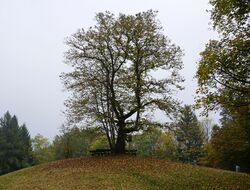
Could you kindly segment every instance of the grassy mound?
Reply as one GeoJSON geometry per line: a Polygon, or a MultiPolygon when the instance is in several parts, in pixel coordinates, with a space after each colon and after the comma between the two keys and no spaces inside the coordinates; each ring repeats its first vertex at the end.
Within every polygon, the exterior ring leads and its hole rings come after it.
{"type": "Polygon", "coordinates": [[[106,157],[91,157],[72,159],[63,160],[33,167],[10,173],[6,175],[0,176],[0,189],[7,190],[70,190],[85,189],[89,190],[94,189],[144,189],[160,189],[172,189],[170,190],[178,189],[182,190],[187,189],[246,189],[250,189],[250,175],[246,174],[232,172],[201,167],[155,159],[129,156],[108,156],[106,157]]]}

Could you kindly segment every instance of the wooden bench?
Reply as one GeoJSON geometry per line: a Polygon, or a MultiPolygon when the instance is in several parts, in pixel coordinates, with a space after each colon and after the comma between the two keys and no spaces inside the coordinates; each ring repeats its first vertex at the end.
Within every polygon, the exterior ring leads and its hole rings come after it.
{"type": "Polygon", "coordinates": [[[95,150],[91,150],[89,151],[92,157],[93,156],[102,156],[111,154],[111,150],[109,149],[97,149],[95,150]]]}
{"type": "MultiPolygon", "coordinates": [[[[98,149],[94,150],[91,150],[89,151],[92,157],[93,156],[100,156],[109,155],[111,154],[111,150],[109,149],[98,149]]],[[[134,155],[136,155],[137,151],[138,150],[132,149],[130,150],[125,150],[125,154],[134,155]]]]}
{"type": "Polygon", "coordinates": [[[129,150],[125,150],[125,154],[134,155],[135,155],[137,154],[137,150],[136,149],[133,149],[129,150]]]}

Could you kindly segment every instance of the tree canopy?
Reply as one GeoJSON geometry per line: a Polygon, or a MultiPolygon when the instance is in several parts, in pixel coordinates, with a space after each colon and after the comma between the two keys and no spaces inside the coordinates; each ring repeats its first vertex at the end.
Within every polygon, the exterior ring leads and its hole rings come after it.
{"type": "Polygon", "coordinates": [[[223,117],[221,121],[222,127],[220,128],[216,127],[214,133],[210,142],[207,146],[207,154],[205,159],[211,166],[230,169],[234,169],[235,165],[240,164],[244,171],[249,171],[249,150],[250,128],[250,21],[250,2],[247,0],[210,0],[210,4],[212,5],[211,16],[213,27],[220,35],[219,40],[210,40],[205,49],[201,54],[201,59],[198,64],[198,69],[196,75],[198,81],[198,85],[197,94],[198,92],[197,105],[205,107],[206,112],[210,110],[220,110],[223,117]]]}
{"type": "Polygon", "coordinates": [[[244,110],[245,113],[250,113],[250,54],[249,56],[250,48],[250,21],[249,23],[250,15],[250,4],[248,0],[211,0],[210,2],[213,7],[211,11],[211,16],[213,27],[220,33],[220,40],[210,40],[205,49],[201,54],[201,59],[198,64],[198,69],[196,75],[198,82],[198,88],[197,92],[199,95],[197,103],[204,106],[208,110],[214,110],[223,107],[227,109],[232,113],[239,110],[244,110]]]}
{"type": "Polygon", "coordinates": [[[151,122],[146,115],[146,111],[150,110],[159,109],[163,111],[169,116],[175,111],[178,103],[171,96],[173,91],[181,89],[180,83],[184,79],[177,73],[182,67],[182,53],[181,49],[170,41],[163,33],[162,27],[156,17],[156,12],[151,10],[133,15],[128,15],[120,14],[117,18],[111,12],[99,13],[96,16],[96,25],[86,30],[80,29],[65,41],[69,48],[65,55],[65,62],[73,67],[73,71],[68,73],[63,73],[61,77],[65,85],[66,89],[73,93],[66,103],[68,119],[74,122],[86,121],[103,128],[108,138],[111,149],[118,153],[124,152],[125,148],[125,144],[126,134],[142,129],[145,124],[151,122]],[[158,72],[162,73],[160,78],[158,72]]]}
{"type": "Polygon", "coordinates": [[[213,27],[220,33],[221,33],[225,36],[229,37],[228,33],[229,34],[238,34],[242,33],[249,32],[249,25],[250,27],[249,17],[250,5],[249,7],[250,1],[248,0],[211,0],[209,1],[213,8],[210,10],[212,22],[213,27]]]}

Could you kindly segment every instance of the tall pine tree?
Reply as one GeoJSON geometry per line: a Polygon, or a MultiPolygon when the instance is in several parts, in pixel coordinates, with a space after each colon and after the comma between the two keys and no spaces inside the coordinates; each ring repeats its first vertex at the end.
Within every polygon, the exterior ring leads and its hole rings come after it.
{"type": "Polygon", "coordinates": [[[199,157],[200,157],[202,153],[202,149],[204,141],[204,132],[194,112],[191,107],[192,106],[185,105],[181,110],[177,120],[174,124],[173,129],[174,127],[175,140],[176,138],[177,144],[177,149],[178,159],[184,162],[189,162],[196,163],[198,158],[199,157]]]}
{"type": "Polygon", "coordinates": [[[29,166],[32,162],[31,151],[31,147],[30,136],[28,131],[25,125],[19,126],[18,121],[16,116],[11,116],[9,112],[8,112],[2,117],[4,118],[0,118],[0,174],[4,174],[10,172],[29,166]]]}

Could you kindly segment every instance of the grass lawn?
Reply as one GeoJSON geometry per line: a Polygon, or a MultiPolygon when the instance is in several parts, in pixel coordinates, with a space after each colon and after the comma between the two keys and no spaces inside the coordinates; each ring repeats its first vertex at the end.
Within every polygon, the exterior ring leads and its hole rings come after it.
{"type": "Polygon", "coordinates": [[[172,190],[177,189],[183,190],[190,189],[230,189],[235,190],[240,189],[245,190],[250,189],[250,175],[246,174],[208,168],[183,164],[162,160],[148,158],[129,156],[108,156],[104,157],[87,157],[63,160],[28,168],[0,176],[0,190],[70,190],[85,189],[89,190],[100,189],[118,189],[130,190],[138,189],[145,190],[160,189],[158,190],[168,189],[172,190]]]}

